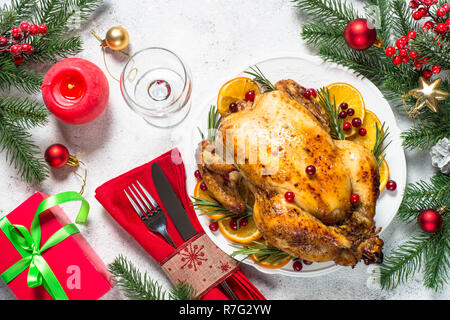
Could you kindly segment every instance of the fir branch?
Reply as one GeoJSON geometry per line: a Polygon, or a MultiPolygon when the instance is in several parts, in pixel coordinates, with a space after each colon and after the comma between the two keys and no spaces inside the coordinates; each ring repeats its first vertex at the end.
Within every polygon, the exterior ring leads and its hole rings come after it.
{"type": "Polygon", "coordinates": [[[343,128],[343,121],[339,117],[339,109],[336,105],[335,98],[330,96],[329,90],[326,88],[321,88],[318,92],[318,99],[319,103],[328,115],[330,119],[330,123],[331,135],[334,139],[341,140],[345,140],[345,134],[343,128]]]}
{"type": "Polygon", "coordinates": [[[301,36],[305,40],[307,44],[316,47],[323,45],[325,43],[330,46],[342,45],[346,45],[343,35],[344,35],[345,26],[341,25],[337,25],[332,28],[330,28],[328,24],[324,24],[320,22],[315,23],[309,23],[302,26],[301,36]]]}
{"type": "Polygon", "coordinates": [[[368,14],[370,9],[370,5],[366,6],[366,11],[367,19],[373,22],[374,19],[379,18],[380,26],[377,30],[378,36],[382,41],[384,43],[388,43],[390,40],[390,36],[392,21],[391,11],[390,0],[368,0],[372,5],[376,5],[379,11],[377,14],[377,17],[372,17],[368,14]]]}
{"type": "Polygon", "coordinates": [[[282,260],[286,259],[291,256],[287,253],[279,249],[268,244],[256,241],[254,241],[250,244],[246,244],[246,245],[234,243],[230,245],[237,249],[229,255],[232,257],[243,255],[244,257],[242,261],[250,257],[254,257],[256,264],[264,262],[274,265],[282,260]]]}
{"type": "Polygon", "coordinates": [[[36,93],[40,91],[40,87],[43,79],[41,75],[36,72],[32,70],[27,70],[23,68],[15,66],[15,65],[10,56],[8,57],[0,57],[0,89],[7,90],[15,88],[21,91],[29,94],[36,93]]]}
{"type": "Polygon", "coordinates": [[[27,62],[37,63],[56,62],[58,58],[66,58],[66,57],[78,54],[82,49],[82,41],[79,36],[75,36],[67,38],[63,37],[56,37],[50,40],[46,40],[39,45],[35,50],[33,54],[26,57],[27,62]]]}
{"type": "MultiPolygon", "coordinates": [[[[157,281],[150,278],[146,273],[142,274],[130,261],[120,254],[112,263],[108,265],[110,273],[114,276],[118,286],[124,291],[124,295],[132,299],[141,300],[166,300],[167,293],[157,281]]],[[[194,299],[196,296],[195,290],[189,285],[185,284],[181,284],[174,287],[168,295],[169,299],[175,300],[182,299],[194,299]]]]}
{"type": "Polygon", "coordinates": [[[252,66],[248,69],[252,70],[243,72],[253,77],[253,81],[257,82],[262,88],[263,92],[267,92],[274,91],[276,90],[275,86],[268,80],[259,68],[255,65],[256,66],[252,66]]]}
{"type": "Polygon", "coordinates": [[[409,31],[420,29],[417,23],[412,17],[412,13],[408,6],[407,2],[403,0],[391,0],[392,14],[392,21],[391,26],[392,24],[393,35],[396,40],[403,36],[407,35],[409,31]]]}
{"type": "Polygon", "coordinates": [[[337,0],[292,0],[296,7],[297,7],[304,13],[309,17],[315,20],[322,21],[326,21],[328,25],[335,27],[339,25],[345,25],[349,22],[353,20],[358,18],[358,14],[351,4],[349,4],[345,1],[337,0]]]}
{"type": "Polygon", "coordinates": [[[443,70],[450,69],[450,41],[444,41],[440,35],[436,35],[433,30],[427,30],[426,32],[422,31],[417,33],[416,38],[410,40],[411,50],[418,52],[422,55],[430,59],[426,62],[432,65],[439,65],[443,70]]]}
{"type": "Polygon", "coordinates": [[[14,123],[22,127],[27,128],[31,128],[37,126],[43,126],[47,124],[47,120],[48,112],[46,108],[41,104],[28,98],[0,97],[0,115],[9,122],[14,123]]]}
{"type": "Polygon", "coordinates": [[[19,173],[23,179],[32,184],[40,183],[46,178],[48,177],[49,172],[47,164],[41,159],[36,156],[40,154],[40,151],[38,147],[31,142],[31,135],[22,128],[8,121],[4,118],[0,116],[0,151],[5,151],[7,161],[9,161],[19,173]]]}

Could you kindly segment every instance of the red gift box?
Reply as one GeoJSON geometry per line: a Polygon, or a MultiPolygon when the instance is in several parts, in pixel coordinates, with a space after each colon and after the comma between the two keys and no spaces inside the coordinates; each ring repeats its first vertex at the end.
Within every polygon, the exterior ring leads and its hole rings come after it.
{"type": "MultiPolygon", "coordinates": [[[[112,278],[105,265],[80,233],[75,233],[42,253],[42,256],[59,282],[69,300],[91,300],[98,299],[112,288],[112,278]]],[[[42,285],[30,289],[27,280],[29,268],[27,268],[8,283],[9,287],[19,300],[49,300],[53,298],[42,285]]],[[[36,193],[5,217],[11,224],[24,226],[29,229],[40,203],[49,196],[42,193],[36,193]]],[[[60,207],[56,206],[39,215],[41,234],[41,244],[45,243],[52,235],[64,226],[72,223],[60,207]]],[[[0,230],[0,274],[2,274],[12,266],[22,259],[21,255],[2,230],[0,230]]]]}

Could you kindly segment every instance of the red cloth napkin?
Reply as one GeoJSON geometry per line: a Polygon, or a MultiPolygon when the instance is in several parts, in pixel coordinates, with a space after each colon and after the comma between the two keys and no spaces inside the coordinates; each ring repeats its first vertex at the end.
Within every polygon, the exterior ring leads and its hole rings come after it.
{"type": "MultiPolygon", "coordinates": [[[[197,232],[203,232],[186,190],[186,178],[184,165],[181,159],[181,155],[177,149],[173,149],[150,162],[134,169],[118,177],[107,182],[96,189],[96,198],[113,218],[159,263],[176,250],[159,235],[150,231],[144,224],[130,205],[124,194],[123,190],[138,180],[148,191],[160,205],[167,218],[167,231],[177,247],[184,243],[160,200],[153,183],[151,175],[151,164],[156,161],[161,167],[187,212],[190,219],[197,232]]],[[[265,300],[265,298],[239,269],[227,279],[227,283],[240,300],[265,300]]],[[[202,296],[202,300],[230,300],[228,296],[219,285],[202,296]]]]}

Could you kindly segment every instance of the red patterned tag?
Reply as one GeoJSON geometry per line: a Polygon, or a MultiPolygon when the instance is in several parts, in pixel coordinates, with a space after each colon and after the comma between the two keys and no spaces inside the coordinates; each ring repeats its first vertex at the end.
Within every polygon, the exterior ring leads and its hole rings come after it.
{"type": "Polygon", "coordinates": [[[238,269],[238,262],[230,257],[216,246],[205,233],[199,233],[181,246],[171,255],[161,262],[162,268],[173,284],[188,283],[193,286],[200,297],[214,287],[215,287],[238,269]]]}

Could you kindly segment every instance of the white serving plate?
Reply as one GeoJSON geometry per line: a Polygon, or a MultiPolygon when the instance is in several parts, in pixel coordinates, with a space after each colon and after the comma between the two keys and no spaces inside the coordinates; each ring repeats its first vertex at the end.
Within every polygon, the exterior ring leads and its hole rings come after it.
{"type": "MultiPolygon", "coordinates": [[[[215,105],[218,92],[222,84],[236,76],[243,75],[242,71],[253,65],[257,65],[267,78],[273,83],[279,80],[290,78],[307,88],[319,88],[335,82],[344,82],[352,85],[360,91],[365,102],[366,109],[373,111],[378,117],[389,129],[391,143],[386,151],[386,160],[390,169],[390,178],[396,181],[398,189],[394,192],[383,190],[377,202],[375,219],[377,227],[382,227],[381,235],[391,222],[395,215],[401,203],[406,182],[406,162],[400,136],[401,131],[398,127],[394,115],[389,104],[377,87],[367,79],[358,78],[352,71],[337,65],[324,62],[320,58],[304,55],[300,56],[288,54],[259,60],[259,62],[248,64],[235,73],[230,73],[229,77],[217,83],[211,92],[211,98],[200,106],[196,105],[195,113],[189,117],[190,121],[179,128],[177,135],[178,145],[183,157],[186,166],[188,194],[192,196],[196,182],[194,172],[197,168],[194,157],[194,152],[201,139],[197,127],[206,133],[208,112],[211,104],[215,105]]],[[[301,272],[293,271],[292,262],[279,269],[269,269],[260,267],[247,258],[243,263],[251,265],[263,273],[274,274],[281,274],[296,277],[312,277],[326,274],[345,267],[337,266],[334,262],[314,263],[310,265],[304,265],[301,272]]],[[[218,232],[211,232],[209,228],[210,220],[206,215],[199,215],[199,219],[205,231],[215,244],[229,255],[236,249],[231,246],[229,241],[218,232]]],[[[351,268],[346,267],[349,273],[353,272],[351,268]]],[[[237,257],[239,260],[244,257],[237,257]]]]}

